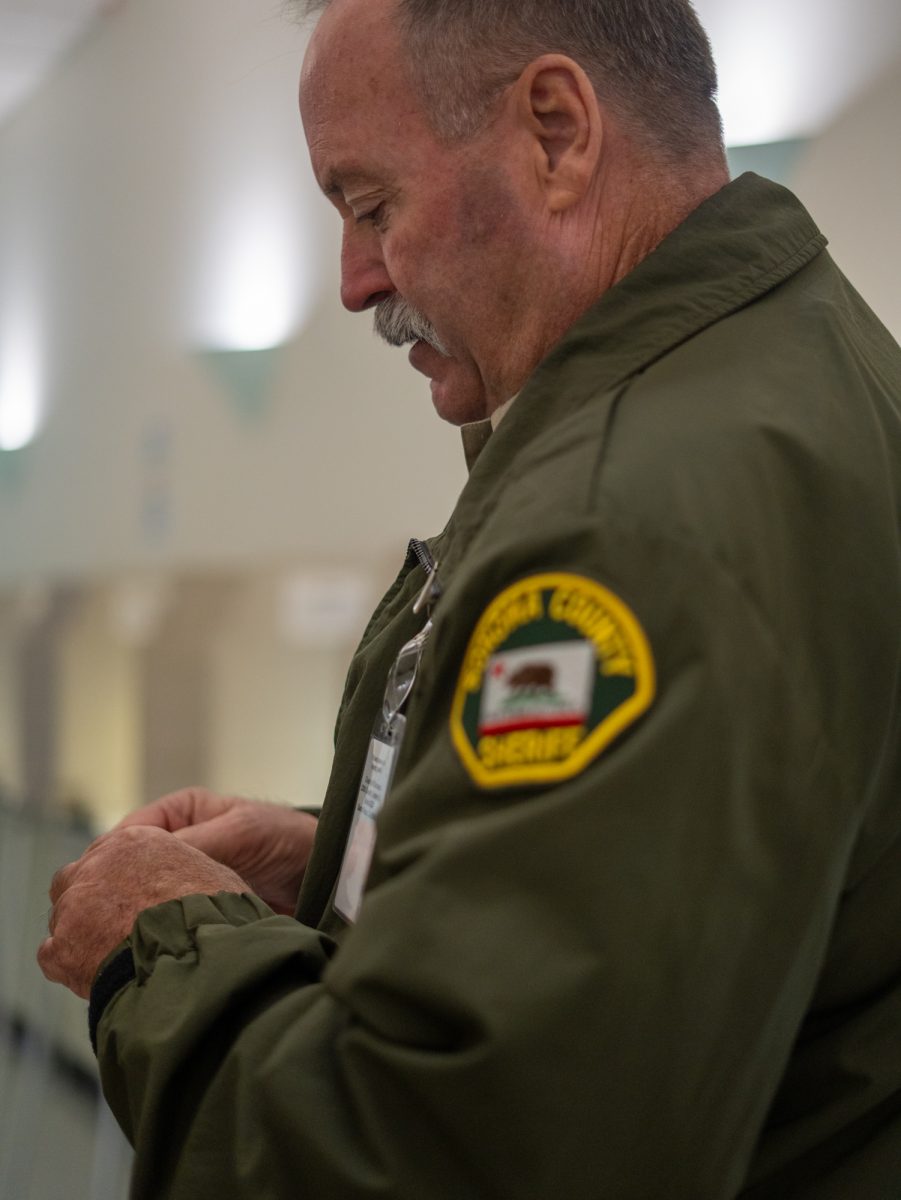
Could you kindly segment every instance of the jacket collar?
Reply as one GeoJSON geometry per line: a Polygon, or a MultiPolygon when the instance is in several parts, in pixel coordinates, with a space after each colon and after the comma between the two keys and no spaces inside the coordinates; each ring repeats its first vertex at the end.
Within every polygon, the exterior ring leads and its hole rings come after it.
{"type": "Polygon", "coordinates": [[[455,523],[468,524],[480,520],[488,495],[498,487],[507,464],[529,443],[590,398],[609,393],[690,338],[775,288],[818,256],[828,243],[806,210],[790,191],[748,172],[703,203],[645,259],[574,324],[531,376],[499,430],[492,435],[490,422],[478,422],[463,431],[470,477],[458,504],[455,523]]]}

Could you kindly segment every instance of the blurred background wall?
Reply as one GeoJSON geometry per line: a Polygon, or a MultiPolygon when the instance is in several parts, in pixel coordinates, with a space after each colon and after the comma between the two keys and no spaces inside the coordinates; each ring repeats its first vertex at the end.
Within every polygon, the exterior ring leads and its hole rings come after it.
{"type": "MultiPolygon", "coordinates": [[[[297,76],[306,34],[283,19],[278,0],[0,0],[0,1200],[123,1197],[127,1155],[101,1108],[84,1035],[84,1006],[40,981],[32,957],[46,919],[48,875],[132,807],[186,783],[309,804],[319,802],[329,772],[331,728],[349,655],[371,607],[402,561],[408,538],[439,532],[465,477],[458,434],[434,418],[425,382],[371,334],[370,322],[342,312],[337,295],[338,222],[312,181],[296,109],[297,76]],[[49,1141],[57,1147],[57,1168],[40,1151],[49,1141]]],[[[895,0],[703,0],[697,5],[715,43],[733,171],[757,170],[793,186],[823,226],[838,261],[898,338],[901,334],[899,213],[901,209],[901,9],[895,0]]]]}

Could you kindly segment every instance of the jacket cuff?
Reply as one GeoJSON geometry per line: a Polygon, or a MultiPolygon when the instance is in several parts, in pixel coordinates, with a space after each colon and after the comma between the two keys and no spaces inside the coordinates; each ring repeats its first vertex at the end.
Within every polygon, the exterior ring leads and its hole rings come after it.
{"type": "Polygon", "coordinates": [[[136,972],[133,954],[130,947],[125,947],[108,960],[98,973],[91,990],[88,1013],[88,1022],[91,1045],[95,1055],[97,1054],[97,1032],[100,1021],[110,1001],[121,989],[136,979],[136,972]]]}
{"type": "Polygon", "coordinates": [[[151,976],[159,956],[181,957],[197,953],[197,938],[202,928],[216,925],[239,926],[270,918],[279,919],[262,900],[250,893],[218,893],[214,895],[194,894],[161,903],[145,910],[138,915],[126,945],[106,959],[93,983],[89,1005],[89,1030],[93,1049],[96,1055],[99,1024],[112,999],[128,984],[134,981],[140,986],[151,976]]]}

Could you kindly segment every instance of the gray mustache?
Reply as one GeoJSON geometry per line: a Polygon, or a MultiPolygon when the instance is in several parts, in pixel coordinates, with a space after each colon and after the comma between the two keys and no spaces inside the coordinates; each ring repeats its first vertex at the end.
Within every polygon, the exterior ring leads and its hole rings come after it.
{"type": "Polygon", "coordinates": [[[431,322],[397,293],[378,303],[374,311],[374,329],[377,335],[390,345],[398,347],[421,340],[427,342],[440,353],[449,357],[448,352],[431,322]]]}

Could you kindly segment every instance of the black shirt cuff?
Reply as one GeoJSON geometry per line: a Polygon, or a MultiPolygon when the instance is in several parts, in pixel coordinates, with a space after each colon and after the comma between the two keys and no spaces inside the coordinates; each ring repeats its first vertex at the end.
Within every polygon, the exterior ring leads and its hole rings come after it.
{"type": "Polygon", "coordinates": [[[127,946],[106,963],[97,976],[92,987],[89,1004],[88,1019],[90,1038],[93,1051],[97,1055],[97,1029],[107,1006],[117,992],[137,978],[132,950],[127,946]]]}

